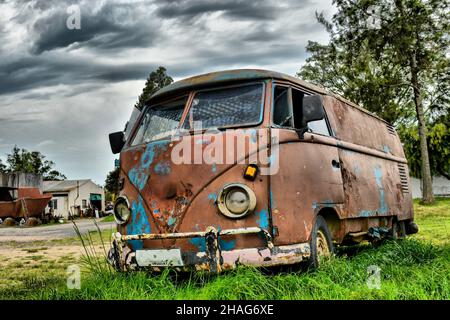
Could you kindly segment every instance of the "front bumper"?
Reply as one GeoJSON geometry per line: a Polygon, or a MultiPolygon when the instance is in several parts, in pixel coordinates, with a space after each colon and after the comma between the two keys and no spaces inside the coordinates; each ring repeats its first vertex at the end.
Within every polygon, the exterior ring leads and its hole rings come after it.
{"type": "Polygon", "coordinates": [[[205,231],[181,233],[155,234],[122,235],[118,232],[113,234],[112,247],[108,255],[109,262],[118,270],[123,271],[141,269],[148,269],[156,271],[169,267],[179,271],[204,270],[216,273],[235,268],[239,265],[248,265],[262,267],[293,264],[301,262],[310,256],[310,248],[308,243],[303,243],[281,246],[274,246],[271,237],[267,230],[256,227],[220,230],[210,226],[205,231]],[[130,240],[152,240],[197,238],[204,236],[207,250],[198,252],[182,252],[178,249],[160,250],[139,250],[133,251],[123,243],[130,240]],[[266,247],[238,249],[225,251],[221,251],[219,240],[221,235],[262,234],[266,242],[266,247]],[[159,257],[160,261],[156,263],[150,258],[144,257],[159,257]]]}

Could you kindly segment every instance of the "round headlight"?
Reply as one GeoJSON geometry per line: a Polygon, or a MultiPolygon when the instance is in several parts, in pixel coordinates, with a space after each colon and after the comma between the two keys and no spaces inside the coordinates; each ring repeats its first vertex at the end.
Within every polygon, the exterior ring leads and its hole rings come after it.
{"type": "Polygon", "coordinates": [[[131,214],[131,212],[129,206],[128,201],[125,197],[119,197],[116,202],[115,204],[114,211],[114,216],[117,224],[123,224],[127,222],[131,214]]]}
{"type": "Polygon", "coordinates": [[[256,206],[256,197],[254,193],[247,185],[241,184],[236,183],[225,186],[220,192],[218,196],[218,207],[221,213],[228,217],[233,218],[241,218],[252,212],[256,206]]]}

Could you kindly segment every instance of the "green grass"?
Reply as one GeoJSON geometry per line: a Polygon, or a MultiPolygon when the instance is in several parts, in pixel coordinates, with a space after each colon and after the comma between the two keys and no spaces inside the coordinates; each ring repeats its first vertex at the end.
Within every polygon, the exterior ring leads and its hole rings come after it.
{"type": "Polygon", "coordinates": [[[109,215],[101,219],[101,222],[115,222],[114,215],[109,215]]]}
{"type": "MultiPolygon", "coordinates": [[[[89,261],[86,257],[79,262],[82,266],[81,290],[67,290],[65,270],[66,266],[74,261],[67,257],[56,262],[43,260],[33,261],[34,265],[41,263],[42,267],[35,270],[29,269],[22,262],[8,261],[3,273],[13,272],[7,284],[0,280],[0,298],[9,299],[252,299],[450,299],[450,199],[437,199],[436,205],[426,206],[414,202],[416,221],[420,228],[419,234],[397,242],[389,241],[377,248],[364,244],[356,247],[340,249],[338,255],[328,260],[315,272],[269,273],[253,268],[242,268],[217,276],[201,273],[178,275],[173,271],[167,271],[156,276],[145,272],[117,273],[111,270],[101,258],[89,261]],[[370,289],[367,284],[368,277],[367,268],[372,265],[380,267],[381,285],[380,289],[370,289]]],[[[83,238],[87,242],[100,243],[100,235],[83,238]]]]}

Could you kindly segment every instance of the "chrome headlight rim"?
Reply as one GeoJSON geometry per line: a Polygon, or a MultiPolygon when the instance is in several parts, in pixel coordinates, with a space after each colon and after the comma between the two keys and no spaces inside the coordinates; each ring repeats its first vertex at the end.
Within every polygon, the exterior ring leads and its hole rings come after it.
{"type": "Polygon", "coordinates": [[[244,217],[248,215],[254,211],[257,202],[255,193],[251,188],[246,185],[242,183],[232,183],[223,187],[219,194],[218,193],[217,203],[219,211],[225,216],[232,219],[239,219],[244,217]],[[227,203],[227,198],[230,194],[230,192],[237,189],[240,189],[240,191],[245,193],[248,199],[248,206],[243,212],[238,214],[233,212],[228,208],[227,203]]]}
{"type": "Polygon", "coordinates": [[[119,196],[116,200],[114,206],[113,212],[116,223],[120,225],[126,224],[129,220],[131,215],[131,207],[128,198],[124,196],[119,196]],[[117,206],[120,204],[125,204],[129,212],[126,218],[125,218],[118,214],[117,210],[117,206]]]}

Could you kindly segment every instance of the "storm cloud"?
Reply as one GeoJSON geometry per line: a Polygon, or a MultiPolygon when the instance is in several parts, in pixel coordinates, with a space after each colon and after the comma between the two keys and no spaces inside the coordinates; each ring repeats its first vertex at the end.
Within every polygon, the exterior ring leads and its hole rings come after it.
{"type": "Polygon", "coordinates": [[[334,11],[330,0],[303,1],[293,0],[269,1],[220,0],[214,1],[198,0],[142,1],[126,0],[104,1],[61,1],[57,0],[11,1],[0,1],[0,156],[3,160],[13,145],[41,151],[57,163],[57,168],[71,178],[91,178],[102,184],[106,174],[112,167],[114,156],[110,154],[107,133],[122,129],[149,73],[160,65],[165,66],[171,76],[177,79],[201,73],[233,68],[262,68],[295,74],[306,58],[305,46],[308,40],[327,41],[326,31],[315,21],[315,11],[324,11],[329,17],[334,11]],[[70,15],[68,8],[75,4],[80,11],[80,29],[68,29],[66,23],[70,15]]]}

